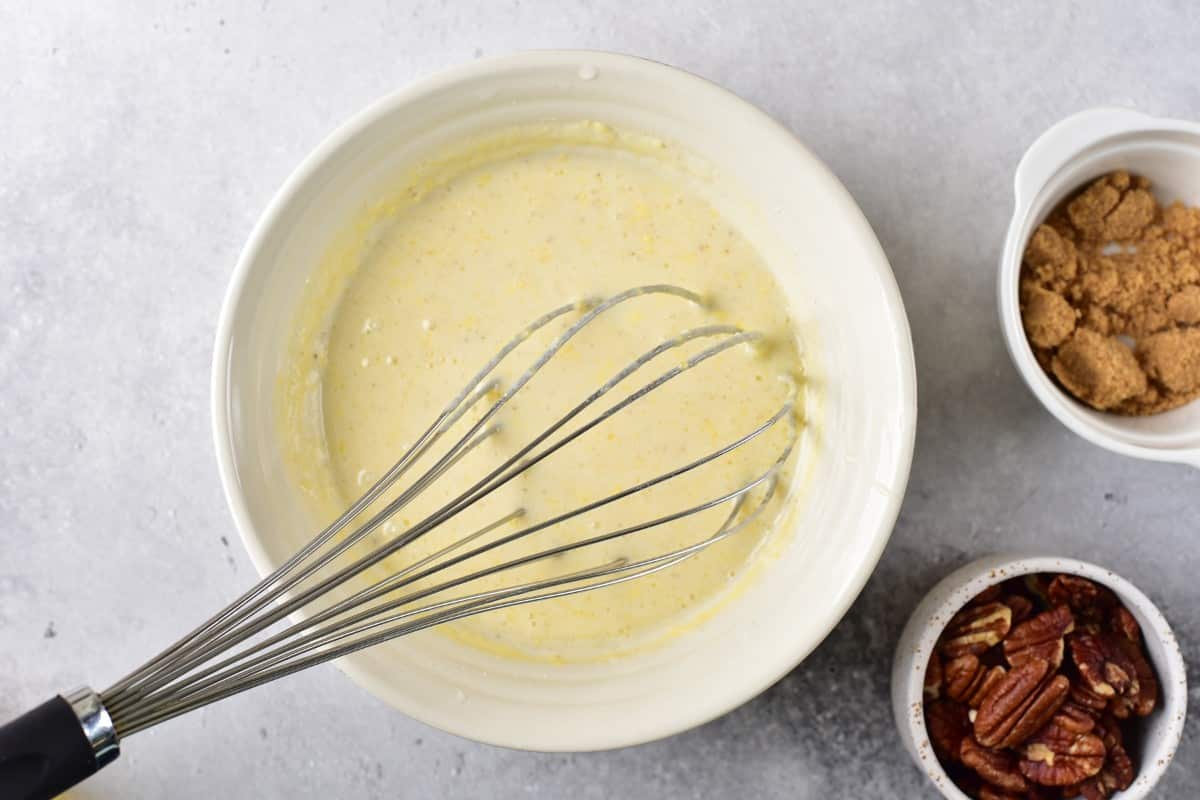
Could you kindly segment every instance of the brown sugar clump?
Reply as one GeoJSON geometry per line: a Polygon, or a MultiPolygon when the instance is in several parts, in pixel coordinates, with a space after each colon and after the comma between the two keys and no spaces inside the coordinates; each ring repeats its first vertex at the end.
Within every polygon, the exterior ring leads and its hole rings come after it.
{"type": "Polygon", "coordinates": [[[1131,350],[1114,337],[1106,336],[1087,328],[1081,328],[1064,344],[1059,348],[1051,363],[1054,376],[1075,396],[1097,409],[1107,410],[1144,393],[1147,388],[1147,377],[1131,350]]]}
{"type": "Polygon", "coordinates": [[[1065,285],[1076,276],[1076,253],[1074,245],[1070,240],[1065,239],[1050,225],[1041,225],[1035,232],[1025,252],[1025,266],[1032,269],[1034,273],[1033,277],[1040,283],[1055,289],[1065,285]]]}
{"type": "Polygon", "coordinates": [[[1154,220],[1158,210],[1158,205],[1149,190],[1150,184],[1146,179],[1132,176],[1125,172],[1115,172],[1094,182],[1067,205],[1067,213],[1074,227],[1088,238],[1109,241],[1134,239],[1154,220]]]}
{"type": "Polygon", "coordinates": [[[1123,171],[1100,177],[1060,205],[1034,233],[1025,250],[1021,278],[1021,310],[1026,334],[1040,364],[1069,392],[1094,408],[1130,415],[1154,414],[1182,405],[1200,396],[1200,208],[1189,208],[1177,203],[1162,208],[1151,194],[1149,180],[1123,171]]]}
{"type": "Polygon", "coordinates": [[[1034,285],[1027,287],[1023,300],[1025,328],[1029,339],[1036,347],[1049,348],[1057,347],[1071,335],[1076,325],[1076,312],[1063,296],[1034,285]]]}
{"type": "Polygon", "coordinates": [[[1200,388],[1200,328],[1186,328],[1166,331],[1154,334],[1139,341],[1136,354],[1147,375],[1169,391],[1181,394],[1196,393],[1200,388]]]}
{"type": "Polygon", "coordinates": [[[1200,324],[1200,285],[1193,285],[1184,288],[1170,298],[1167,307],[1167,314],[1175,322],[1187,324],[1200,324]]]}

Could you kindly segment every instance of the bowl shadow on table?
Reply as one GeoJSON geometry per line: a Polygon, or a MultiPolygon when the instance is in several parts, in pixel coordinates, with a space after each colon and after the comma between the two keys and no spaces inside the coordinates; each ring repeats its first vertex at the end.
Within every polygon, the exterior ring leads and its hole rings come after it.
{"type": "Polygon", "coordinates": [[[890,706],[890,676],[893,653],[906,618],[928,589],[948,572],[970,560],[968,553],[948,549],[930,554],[927,547],[919,554],[893,546],[844,619],[803,663],[762,694],[731,714],[661,744],[673,758],[694,758],[717,749],[724,764],[737,764],[737,770],[754,775],[755,765],[805,775],[805,783],[819,785],[823,797],[918,797],[926,790],[923,776],[913,767],[896,734],[890,706]]]}

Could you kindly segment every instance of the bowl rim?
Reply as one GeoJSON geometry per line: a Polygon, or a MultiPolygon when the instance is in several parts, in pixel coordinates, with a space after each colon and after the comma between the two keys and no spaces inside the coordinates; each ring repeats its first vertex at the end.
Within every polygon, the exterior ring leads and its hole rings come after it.
{"type": "Polygon", "coordinates": [[[1052,381],[1036,361],[1024,330],[1019,306],[1018,291],[1023,250],[1030,234],[1030,215],[1044,191],[1065,167],[1110,140],[1140,135],[1147,136],[1167,133],[1200,135],[1200,123],[1150,116],[1125,107],[1102,106],[1075,113],[1054,124],[1037,138],[1022,155],[1013,179],[1014,204],[999,264],[997,304],[1003,335],[1010,358],[1027,386],[1046,410],[1071,431],[1093,444],[1119,454],[1146,460],[1187,464],[1200,469],[1200,448],[1133,444],[1108,433],[1103,426],[1076,413],[1079,404],[1052,381]]]}
{"type": "Polygon", "coordinates": [[[221,306],[215,335],[210,392],[213,432],[220,482],[238,533],[260,577],[275,569],[253,524],[240,487],[231,430],[229,363],[233,347],[234,321],[242,304],[253,301],[246,296],[247,283],[267,238],[278,225],[287,206],[319,170],[352,139],[398,109],[420,99],[489,73],[535,68],[551,69],[569,66],[619,67],[644,71],[742,111],[810,170],[816,187],[845,220],[867,253],[863,268],[873,272],[891,316],[899,376],[897,417],[901,423],[891,457],[877,479],[897,487],[883,503],[878,525],[854,570],[848,575],[827,620],[812,639],[778,647],[768,677],[725,692],[724,700],[649,726],[633,737],[599,732],[561,747],[548,747],[515,737],[489,737],[407,707],[348,657],[333,662],[355,682],[403,713],[433,727],[476,741],[518,749],[578,752],[636,745],[680,733],[728,713],[764,691],[802,662],[843,619],[876,567],[895,527],[911,468],[916,433],[917,389],[915,360],[910,327],[896,279],[880,243],[864,213],[835,174],[780,123],[753,104],[713,82],[682,69],[645,58],[604,50],[530,50],[480,59],[438,71],[378,99],[335,128],[300,163],[279,188],[255,224],[236,262],[221,306]]]}
{"type": "MultiPolygon", "coordinates": [[[[1150,659],[1160,683],[1160,706],[1154,713],[1163,715],[1164,733],[1159,751],[1144,753],[1135,779],[1129,788],[1114,795],[1114,800],[1138,800],[1147,796],[1168,769],[1183,735],[1188,701],[1187,671],[1178,639],[1159,607],[1135,585],[1112,570],[1093,563],[1067,557],[1039,554],[1009,554],[986,555],[959,568],[942,579],[923,597],[904,628],[893,664],[893,710],[903,738],[906,730],[915,748],[920,749],[920,743],[930,741],[924,714],[924,673],[937,641],[950,619],[981,591],[1009,579],[1035,573],[1067,573],[1084,577],[1115,591],[1125,605],[1131,606],[1150,623],[1152,631],[1143,626],[1143,638],[1153,632],[1165,655],[1162,663],[1150,659]]],[[[971,800],[957,787],[931,749],[926,759],[911,753],[919,767],[947,800],[971,800]]]]}

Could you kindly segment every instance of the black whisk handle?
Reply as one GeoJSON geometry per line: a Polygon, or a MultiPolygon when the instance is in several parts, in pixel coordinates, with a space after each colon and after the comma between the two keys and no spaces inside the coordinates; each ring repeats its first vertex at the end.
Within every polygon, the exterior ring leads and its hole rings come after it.
{"type": "Polygon", "coordinates": [[[95,692],[85,688],[52,698],[19,717],[0,727],[0,796],[6,800],[43,800],[54,797],[82,781],[116,758],[119,752],[116,734],[106,710],[95,692]]]}

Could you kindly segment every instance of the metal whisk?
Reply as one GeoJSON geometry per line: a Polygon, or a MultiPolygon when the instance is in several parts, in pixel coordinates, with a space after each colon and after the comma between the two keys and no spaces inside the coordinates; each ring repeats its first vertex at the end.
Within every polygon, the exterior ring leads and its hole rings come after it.
{"type": "Polygon", "coordinates": [[[0,795],[6,798],[52,797],[116,759],[121,739],[179,715],[303,669],[405,635],[481,613],[601,589],[667,569],[745,528],[764,512],[777,489],[777,475],[796,442],[793,390],[774,413],[734,440],[687,463],[566,512],[491,539],[489,535],[524,516],[520,508],[359,589],[365,573],[673,379],[724,352],[762,337],[729,325],[709,325],[690,329],[645,351],[500,464],[429,515],[377,543],[386,524],[497,430],[496,416],[583,328],[617,305],[647,295],[669,296],[702,306],[701,296],[674,285],[647,285],[603,299],[564,305],[537,319],[511,339],[467,384],[389,470],[338,518],[266,578],[207,621],[103,692],[83,688],[52,699],[0,729],[0,795]],[[698,469],[737,450],[781,423],[788,429],[782,448],[756,474],[733,490],[661,516],[512,557],[491,566],[472,568],[482,554],[512,552],[515,543],[698,469]],[[471,583],[576,550],[633,535],[722,506],[729,509],[716,529],[704,531],[689,545],[646,558],[614,560],[585,569],[493,589],[471,591],[471,583]],[[570,314],[580,314],[507,388],[495,377],[500,364],[539,331],[570,314]],[[657,358],[700,339],[713,342],[614,401],[614,391],[657,358]],[[466,430],[435,459],[431,449],[460,421],[466,430]],[[428,453],[433,462],[422,470],[412,468],[428,453]],[[306,616],[288,617],[307,607],[306,616]],[[473,408],[479,418],[468,424],[473,408]]]}

